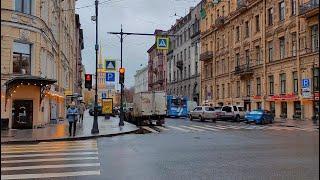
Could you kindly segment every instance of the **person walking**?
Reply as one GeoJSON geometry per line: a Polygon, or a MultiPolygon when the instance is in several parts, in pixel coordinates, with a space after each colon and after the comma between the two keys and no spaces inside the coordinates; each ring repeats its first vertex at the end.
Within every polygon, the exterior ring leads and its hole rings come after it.
{"type": "Polygon", "coordinates": [[[77,108],[76,107],[75,102],[72,102],[70,106],[67,110],[67,117],[69,124],[69,135],[72,136],[72,125],[73,127],[73,136],[75,136],[76,132],[76,125],[79,112],[77,108]]]}
{"type": "Polygon", "coordinates": [[[81,102],[79,106],[79,121],[82,125],[84,116],[84,110],[85,112],[86,108],[83,102],[81,102]]]}

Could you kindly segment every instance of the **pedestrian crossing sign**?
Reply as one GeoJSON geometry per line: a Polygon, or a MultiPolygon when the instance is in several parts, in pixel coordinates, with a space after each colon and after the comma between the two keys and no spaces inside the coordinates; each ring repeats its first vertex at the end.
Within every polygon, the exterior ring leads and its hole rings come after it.
{"type": "Polygon", "coordinates": [[[116,69],[116,62],[113,60],[106,60],[105,67],[106,65],[106,70],[110,70],[115,71],[116,69]]]}
{"type": "Polygon", "coordinates": [[[157,49],[164,50],[168,50],[169,46],[169,38],[161,37],[157,37],[156,40],[157,49]]]}

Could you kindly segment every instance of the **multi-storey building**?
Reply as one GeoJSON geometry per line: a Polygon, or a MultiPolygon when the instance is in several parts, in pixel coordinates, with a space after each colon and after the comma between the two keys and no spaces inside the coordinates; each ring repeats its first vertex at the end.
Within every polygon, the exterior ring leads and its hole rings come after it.
{"type": "Polygon", "coordinates": [[[76,47],[79,40],[75,35],[75,0],[61,1],[50,0],[46,1],[36,0],[22,0],[18,1],[4,0],[1,3],[1,113],[2,117],[9,120],[8,126],[15,129],[24,128],[32,128],[45,125],[49,123],[51,119],[65,118],[66,100],[66,94],[73,94],[74,90],[76,56],[76,47]]]}
{"type": "Polygon", "coordinates": [[[203,10],[203,16],[201,20],[201,35],[202,51],[200,57],[202,63],[201,76],[202,102],[207,102],[215,105],[232,104],[242,104],[249,110],[259,108],[271,110],[276,117],[297,118],[311,118],[319,107],[319,85],[319,24],[318,20],[319,12],[319,0],[306,1],[296,0],[284,0],[280,1],[264,0],[235,0],[233,1],[220,1],[217,5],[208,0],[203,10]]]}
{"type": "MultiPolygon", "coordinates": [[[[147,51],[149,55],[148,66],[148,91],[166,91],[166,82],[167,84],[166,77],[166,69],[167,61],[166,63],[167,55],[167,50],[160,50],[156,48],[156,44],[153,44],[151,48],[147,51]]],[[[161,30],[155,30],[155,34],[158,35],[165,35],[167,33],[161,30]]]]}
{"type": "Polygon", "coordinates": [[[74,42],[76,43],[75,50],[75,61],[76,59],[75,67],[75,71],[74,76],[75,74],[74,80],[75,78],[74,85],[74,93],[76,93],[83,98],[83,93],[82,93],[84,77],[83,73],[84,69],[84,65],[82,63],[82,56],[81,52],[83,48],[84,50],[83,35],[83,29],[79,28],[81,27],[79,16],[77,13],[75,16],[75,24],[76,22],[75,29],[75,37],[76,41],[74,42]]]}
{"type": "Polygon", "coordinates": [[[181,96],[185,96],[192,100],[198,102],[199,98],[199,90],[200,85],[199,80],[200,80],[199,63],[200,37],[200,12],[202,4],[201,2],[194,8],[190,8],[190,12],[186,16],[179,19],[175,23],[167,33],[174,36],[170,36],[170,45],[169,50],[167,54],[167,93],[173,95],[181,96]]]}
{"type": "Polygon", "coordinates": [[[144,67],[139,70],[137,70],[135,75],[133,76],[135,77],[134,90],[135,93],[144,92],[148,91],[148,66],[146,66],[144,67]]]}

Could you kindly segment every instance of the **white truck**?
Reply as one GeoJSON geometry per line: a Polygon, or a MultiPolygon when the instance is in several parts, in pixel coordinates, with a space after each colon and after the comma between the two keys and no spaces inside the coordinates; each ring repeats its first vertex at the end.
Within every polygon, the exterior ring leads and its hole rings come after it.
{"type": "Polygon", "coordinates": [[[245,111],[243,106],[238,106],[226,105],[221,108],[221,113],[218,117],[219,119],[224,120],[232,120],[236,122],[240,122],[241,119],[244,119],[245,111]]]}
{"type": "Polygon", "coordinates": [[[166,93],[163,91],[150,91],[146,92],[141,92],[134,94],[133,100],[133,104],[131,109],[125,113],[125,120],[133,123],[140,126],[141,125],[152,124],[156,123],[156,125],[160,125],[164,124],[167,110],[166,99],[166,93]]]}

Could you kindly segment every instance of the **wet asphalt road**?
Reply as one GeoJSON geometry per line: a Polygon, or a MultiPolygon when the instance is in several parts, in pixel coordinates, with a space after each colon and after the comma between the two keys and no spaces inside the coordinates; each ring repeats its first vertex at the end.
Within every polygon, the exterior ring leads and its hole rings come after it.
{"type": "MultiPolygon", "coordinates": [[[[80,142],[79,148],[85,146],[88,150],[80,152],[90,152],[86,155],[79,155],[79,157],[90,157],[86,160],[64,160],[63,164],[71,164],[71,167],[46,169],[2,171],[2,175],[29,173],[41,173],[45,175],[53,171],[57,173],[73,171],[83,175],[92,173],[94,175],[84,176],[75,176],[71,173],[63,173],[71,176],[58,179],[88,179],[125,180],[129,179],[146,180],[162,180],[225,179],[242,179],[246,180],[267,179],[301,179],[305,180],[312,179],[319,179],[319,130],[304,130],[285,128],[274,128],[270,126],[264,126],[246,125],[242,123],[220,122],[215,123],[209,122],[190,121],[186,119],[167,119],[165,126],[159,133],[139,134],[134,134],[94,140],[69,142],[71,145],[64,145],[60,148],[77,147],[80,142]],[[86,164],[82,167],[72,167],[72,164],[82,164],[86,164]]],[[[62,163],[51,161],[53,162],[42,162],[43,165],[62,163]]],[[[68,155],[60,157],[75,157],[79,151],[70,151],[75,152],[74,156],[68,155]]],[[[11,168],[22,164],[10,163],[11,168]]],[[[45,158],[51,158],[47,154],[45,158]]],[[[1,160],[12,160],[9,158],[5,159],[1,160]]]]}

